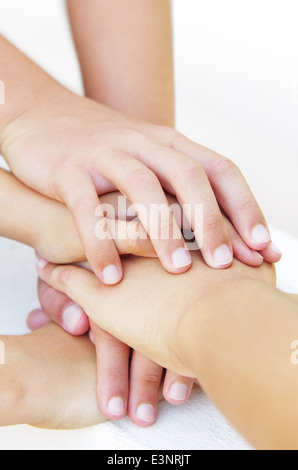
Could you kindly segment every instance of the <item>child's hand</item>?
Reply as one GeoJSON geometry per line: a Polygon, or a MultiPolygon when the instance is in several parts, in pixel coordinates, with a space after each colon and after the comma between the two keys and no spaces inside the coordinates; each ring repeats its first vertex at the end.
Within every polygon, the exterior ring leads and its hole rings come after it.
{"type": "Polygon", "coordinates": [[[170,371],[166,371],[163,382],[163,368],[136,351],[131,352],[129,347],[102,330],[89,320],[87,316],[80,307],[72,303],[69,298],[53,289],[39,280],[38,292],[42,310],[35,310],[30,313],[27,322],[30,329],[35,330],[47,324],[52,320],[73,335],[80,336],[85,334],[89,330],[91,322],[92,328],[88,334],[96,349],[97,363],[97,395],[100,408],[104,415],[111,420],[120,420],[127,413],[133,422],[141,426],[153,425],[157,416],[157,405],[162,396],[170,403],[176,405],[184,403],[189,397],[193,386],[194,380],[190,378],[184,377],[170,371]]]}
{"type": "Polygon", "coordinates": [[[270,245],[270,235],[264,218],[249,188],[240,172],[232,162],[192,142],[172,129],[133,120],[86,98],[75,95],[53,81],[35,94],[34,103],[7,124],[0,136],[1,150],[15,175],[26,184],[43,194],[66,204],[73,215],[88,260],[95,274],[106,284],[117,284],[122,276],[121,262],[116,247],[111,239],[99,240],[95,232],[96,225],[103,217],[99,207],[98,195],[118,189],[136,205],[141,205],[146,210],[138,212],[140,219],[151,238],[155,250],[165,269],[172,273],[182,273],[189,269],[191,262],[178,226],[171,216],[163,188],[176,195],[181,204],[202,204],[204,211],[203,225],[194,221],[193,228],[204,258],[208,265],[215,268],[225,268],[231,266],[233,249],[219,206],[224,210],[248,247],[254,250],[263,250],[270,245]],[[153,204],[165,205],[168,218],[161,228],[162,234],[169,234],[168,240],[159,235],[155,239],[156,229],[154,222],[148,215],[153,204]]]}

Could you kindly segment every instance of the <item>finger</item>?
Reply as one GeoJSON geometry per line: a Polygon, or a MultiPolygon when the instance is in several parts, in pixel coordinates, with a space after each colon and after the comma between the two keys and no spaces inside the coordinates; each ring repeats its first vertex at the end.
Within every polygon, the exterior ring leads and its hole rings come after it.
{"type": "Polygon", "coordinates": [[[113,240],[106,223],[105,219],[94,184],[89,174],[85,174],[83,169],[75,170],[73,168],[67,180],[63,180],[60,184],[60,192],[66,204],[73,215],[82,243],[85,250],[87,259],[93,271],[102,282],[107,285],[114,285],[120,282],[122,278],[122,270],[120,258],[113,240]]]}
{"type": "Polygon", "coordinates": [[[253,194],[239,168],[231,161],[206,148],[195,143],[180,134],[176,134],[176,136],[172,142],[173,147],[201,164],[206,172],[216,196],[218,202],[220,206],[229,217],[235,227],[247,245],[251,248],[258,251],[267,247],[270,242],[270,234],[269,229],[263,214],[253,194]]]}
{"type": "Polygon", "coordinates": [[[99,328],[91,321],[92,339],[96,349],[97,365],[97,393],[99,405],[102,412],[111,420],[119,420],[125,416],[127,408],[129,380],[129,358],[130,348],[99,328]]]}
{"type": "Polygon", "coordinates": [[[237,259],[248,266],[257,267],[261,266],[264,260],[262,255],[256,251],[249,248],[241,237],[235,229],[231,222],[226,219],[225,220],[227,228],[233,248],[234,256],[237,259]]]}
{"type": "Polygon", "coordinates": [[[150,141],[145,140],[141,148],[140,157],[151,170],[158,175],[163,186],[170,185],[176,196],[195,234],[197,242],[200,248],[205,261],[211,267],[219,269],[223,269],[228,267],[232,264],[233,258],[232,246],[227,232],[223,217],[206,173],[202,166],[196,161],[186,156],[182,153],[165,146],[157,145],[150,141]],[[152,159],[152,154],[156,157],[152,159]]]}
{"type": "Polygon", "coordinates": [[[128,254],[145,257],[156,257],[157,255],[145,229],[139,221],[135,220],[128,221],[122,220],[112,220],[107,218],[106,220],[111,234],[115,242],[117,248],[120,255],[124,255],[128,254]]]}
{"type": "MultiPolygon", "coordinates": [[[[89,320],[85,312],[81,307],[70,300],[66,295],[59,292],[48,285],[40,279],[38,281],[38,295],[42,311],[49,319],[57,324],[70,334],[77,336],[84,334],[89,330],[89,320]]],[[[30,320],[32,322],[32,316],[30,320]]]]}
{"type": "Polygon", "coordinates": [[[26,323],[28,328],[32,331],[34,331],[42,327],[51,322],[51,319],[40,309],[35,309],[30,312],[27,318],[26,323]]]}
{"type": "Polygon", "coordinates": [[[132,356],[130,368],[130,382],[129,405],[128,414],[132,421],[140,426],[145,427],[152,425],[156,420],[160,386],[163,373],[163,368],[153,362],[138,352],[134,351],[132,356]]]}
{"type": "Polygon", "coordinates": [[[173,372],[167,370],[164,381],[163,390],[163,394],[165,399],[170,403],[174,405],[182,404],[187,401],[190,396],[193,386],[195,379],[183,377],[173,372]]]}
{"type": "Polygon", "coordinates": [[[185,246],[181,231],[177,224],[160,183],[154,173],[139,161],[127,154],[122,152],[115,152],[107,161],[101,161],[101,169],[106,179],[112,182],[122,193],[126,195],[133,205],[140,221],[148,234],[158,257],[167,271],[176,274],[185,272],[191,267],[191,258],[189,253],[185,246]]]}
{"type": "MultiPolygon", "coordinates": [[[[92,320],[103,329],[127,344],[132,348],[142,352],[146,350],[147,344],[145,340],[144,323],[144,318],[141,313],[133,318],[126,318],[121,314],[122,310],[121,305],[117,308],[113,310],[113,315],[109,315],[110,301],[111,294],[117,300],[117,290],[121,289],[121,285],[115,287],[116,290],[114,294],[108,287],[103,285],[91,271],[73,265],[69,266],[54,265],[41,258],[37,265],[37,270],[41,278],[49,285],[70,297],[75,302],[79,303],[84,306],[89,317],[92,320]],[[102,300],[100,309],[96,308],[100,295],[102,300]]],[[[156,343],[150,352],[151,358],[157,362],[160,355],[160,349],[166,346],[156,343]]],[[[147,334],[155,334],[156,324],[149,317],[146,322],[147,334]]]]}
{"type": "Polygon", "coordinates": [[[264,260],[268,262],[269,263],[275,263],[279,261],[282,257],[282,253],[281,251],[276,245],[271,242],[270,245],[263,250],[260,251],[260,255],[263,256],[264,260]]]}

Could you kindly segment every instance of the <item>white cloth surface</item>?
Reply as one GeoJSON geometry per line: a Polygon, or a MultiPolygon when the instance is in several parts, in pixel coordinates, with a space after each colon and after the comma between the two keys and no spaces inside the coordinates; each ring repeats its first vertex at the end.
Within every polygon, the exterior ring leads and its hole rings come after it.
{"type": "MultiPolygon", "coordinates": [[[[249,445],[238,435],[203,393],[198,390],[192,393],[191,399],[184,406],[174,407],[164,402],[160,404],[157,422],[153,427],[143,429],[136,426],[127,417],[118,423],[108,422],[90,428],[68,431],[55,431],[41,430],[26,426],[16,426],[4,428],[0,428],[0,450],[7,450],[95,450],[105,449],[110,450],[190,450],[194,449],[241,450],[250,449],[249,445]]],[[[0,305],[1,309],[0,324],[0,334],[23,334],[28,332],[25,322],[26,316],[30,309],[38,307],[36,292],[36,279],[35,266],[36,260],[32,250],[14,242],[0,238],[0,254],[1,258],[0,279],[0,305]]],[[[278,281],[278,286],[287,292],[298,293],[298,240],[276,228],[272,228],[273,240],[284,251],[284,257],[277,267],[278,281]]]]}

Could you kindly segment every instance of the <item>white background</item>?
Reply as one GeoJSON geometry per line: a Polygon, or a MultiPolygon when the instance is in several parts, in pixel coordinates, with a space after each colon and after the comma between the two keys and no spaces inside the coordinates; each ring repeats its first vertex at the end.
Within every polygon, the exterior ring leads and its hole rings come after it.
{"type": "MultiPolygon", "coordinates": [[[[298,150],[297,130],[298,120],[298,1],[293,0],[173,0],[177,103],[177,128],[195,140],[229,157],[238,164],[249,182],[269,222],[298,236],[298,220],[296,206],[298,202],[297,164],[298,150]]],[[[82,92],[79,70],[71,40],[63,0],[0,0],[0,30],[56,78],[75,91],[82,92]]]]}
{"type": "MultiPolygon", "coordinates": [[[[298,79],[298,0],[173,0],[177,103],[177,128],[191,138],[228,156],[240,166],[253,189],[270,223],[298,237],[298,222],[296,205],[298,201],[297,169],[298,79]]],[[[244,449],[249,447],[231,428],[203,394],[199,390],[185,406],[174,409],[165,403],[161,404],[157,425],[147,429],[139,429],[126,418],[119,423],[108,423],[89,429],[73,431],[43,431],[25,426],[0,429],[0,449],[115,449],[153,449],[244,449]]],[[[80,74],[69,31],[63,0],[0,0],[0,31],[65,85],[82,94],[80,74]]],[[[31,250],[4,239],[0,241],[1,266],[0,275],[0,297],[1,303],[0,334],[21,334],[26,332],[25,317],[30,308],[37,307],[35,261],[31,250]]],[[[297,293],[298,243],[274,228],[274,239],[287,251],[278,268],[278,275],[284,289],[297,293]]]]}

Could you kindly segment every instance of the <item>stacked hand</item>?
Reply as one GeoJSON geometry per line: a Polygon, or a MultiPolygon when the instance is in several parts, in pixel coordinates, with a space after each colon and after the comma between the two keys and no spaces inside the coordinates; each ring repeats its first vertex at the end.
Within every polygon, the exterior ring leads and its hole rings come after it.
{"type": "MultiPolygon", "coordinates": [[[[234,256],[248,265],[260,266],[264,259],[270,262],[280,260],[280,254],[272,243],[266,222],[248,186],[240,172],[232,162],[193,142],[172,129],[134,120],[90,100],[73,94],[54,82],[39,90],[34,104],[9,122],[1,132],[1,150],[14,174],[29,187],[53,200],[49,217],[43,217],[44,222],[33,243],[40,256],[56,263],[72,263],[87,260],[91,269],[104,284],[115,285],[122,280],[121,254],[135,254],[139,256],[157,256],[166,270],[174,274],[182,274],[191,268],[191,257],[181,232],[181,221],[173,215],[165,191],[176,197],[184,212],[185,221],[193,231],[206,264],[213,268],[220,269],[231,267],[234,256]],[[117,231],[102,209],[106,197],[98,198],[117,189],[131,201],[138,219],[134,222],[136,231],[141,235],[138,241],[116,236],[126,230],[125,214],[118,214],[117,231]],[[165,216],[160,225],[151,215],[152,206],[163,207],[165,216]],[[197,204],[203,206],[203,220],[193,217],[197,204]]],[[[98,359],[98,395],[101,408],[109,418],[120,419],[127,411],[137,424],[148,425],[155,421],[158,396],[163,369],[134,351],[130,361],[130,348],[92,324],[79,306],[40,283],[39,291],[43,314],[39,311],[31,315],[29,323],[34,328],[48,321],[44,315],[52,319],[73,334],[84,334],[91,326],[98,359]]],[[[163,390],[165,398],[172,403],[182,403],[189,397],[194,379],[179,376],[175,373],[166,372],[163,390]]]]}

